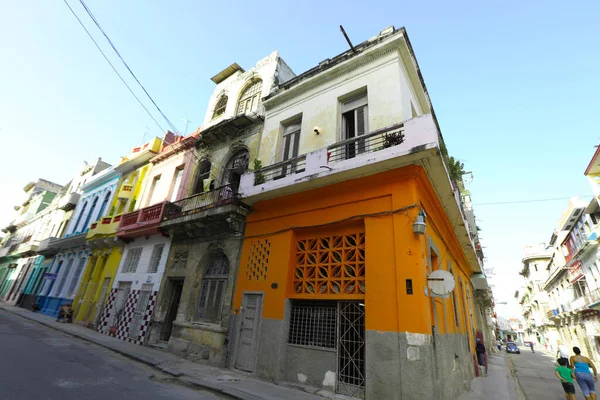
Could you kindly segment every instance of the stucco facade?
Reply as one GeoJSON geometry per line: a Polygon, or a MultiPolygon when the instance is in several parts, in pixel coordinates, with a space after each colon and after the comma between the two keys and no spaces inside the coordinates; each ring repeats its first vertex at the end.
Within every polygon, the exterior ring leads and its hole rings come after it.
{"type": "Polygon", "coordinates": [[[65,303],[72,303],[78,289],[82,275],[89,258],[90,250],[86,245],[85,237],[93,221],[106,214],[114,193],[118,177],[110,165],[98,159],[95,164],[91,165],[86,164],[71,182],[64,196],[68,198],[76,195],[77,202],[67,223],[64,235],[57,237],[51,237],[41,253],[45,256],[47,263],[43,264],[45,281],[36,295],[37,306],[42,313],[57,317],[59,308],[65,303]],[[107,175],[111,179],[104,179],[107,175]]]}
{"type": "Polygon", "coordinates": [[[192,150],[196,140],[196,133],[183,138],[168,131],[162,141],[162,145],[159,152],[147,161],[148,165],[134,206],[121,216],[115,237],[124,242],[123,252],[104,310],[98,324],[99,331],[136,344],[146,344],[152,315],[153,315],[172,239],[160,230],[160,223],[170,211],[170,202],[176,202],[186,195],[196,162],[192,150]]]}
{"type": "Polygon", "coordinates": [[[199,162],[190,181],[187,197],[171,205],[173,211],[160,226],[173,240],[157,306],[151,325],[150,343],[164,347],[175,353],[196,361],[206,360],[215,365],[225,366],[227,358],[230,334],[231,302],[241,246],[245,216],[249,209],[239,201],[239,178],[249,167],[249,160],[256,158],[264,111],[261,99],[277,84],[295,76],[276,51],[245,71],[234,63],[211,79],[217,84],[210,100],[203,126],[196,132],[198,139],[193,155],[199,162]],[[218,270],[218,275],[211,273],[218,270]]]}
{"type": "Polygon", "coordinates": [[[441,151],[442,138],[405,31],[389,28],[360,45],[356,53],[351,51],[327,60],[307,72],[279,85],[264,100],[265,120],[256,157],[261,160],[263,167],[242,176],[240,187],[241,200],[253,207],[248,215],[232,307],[229,365],[264,379],[310,385],[344,394],[368,399],[425,398],[454,399],[475,373],[474,343],[488,321],[475,301],[474,273],[481,281],[481,258],[462,206],[459,188],[449,178],[441,151]],[[433,296],[428,287],[428,273],[441,269],[450,272],[457,284],[451,294],[443,297],[433,296]],[[414,232],[413,223],[420,219],[427,221],[424,235],[414,232]]]}

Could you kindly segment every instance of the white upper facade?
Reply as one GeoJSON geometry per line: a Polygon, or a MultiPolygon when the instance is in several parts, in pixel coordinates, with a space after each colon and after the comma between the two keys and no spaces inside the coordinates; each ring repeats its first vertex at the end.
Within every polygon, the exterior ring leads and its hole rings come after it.
{"type": "Polygon", "coordinates": [[[276,50],[268,56],[257,62],[255,66],[246,71],[237,65],[233,64],[214,77],[213,81],[218,82],[210,99],[202,128],[202,131],[216,124],[243,114],[252,113],[264,116],[264,107],[261,100],[271,92],[276,86],[293,78],[295,75],[276,50]]]}

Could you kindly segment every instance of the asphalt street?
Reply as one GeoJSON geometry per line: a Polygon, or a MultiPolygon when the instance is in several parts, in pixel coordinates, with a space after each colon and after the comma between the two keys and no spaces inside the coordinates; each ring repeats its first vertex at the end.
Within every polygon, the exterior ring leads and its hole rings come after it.
{"type": "Polygon", "coordinates": [[[103,348],[36,323],[28,321],[0,309],[0,400],[99,400],[118,399],[139,400],[158,399],[207,400],[226,399],[208,392],[189,388],[173,382],[170,376],[162,373],[103,348]]]}
{"type": "MultiPolygon", "coordinates": [[[[560,382],[554,373],[556,368],[554,364],[556,360],[554,357],[540,352],[532,353],[530,349],[520,346],[521,354],[507,354],[514,366],[517,378],[521,388],[528,400],[535,400],[539,399],[550,400],[565,400],[565,395],[560,382]]],[[[577,398],[579,400],[584,400],[581,390],[575,380],[574,382],[577,398]]]]}

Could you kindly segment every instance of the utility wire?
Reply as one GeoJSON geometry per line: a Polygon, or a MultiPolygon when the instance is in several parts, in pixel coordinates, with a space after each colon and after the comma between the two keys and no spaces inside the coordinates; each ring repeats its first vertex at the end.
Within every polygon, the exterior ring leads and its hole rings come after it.
{"type": "Polygon", "coordinates": [[[473,206],[477,206],[498,205],[505,205],[514,204],[527,203],[542,202],[551,201],[566,200],[570,199],[574,197],[594,197],[591,195],[584,195],[580,196],[576,196],[556,198],[535,199],[529,200],[506,201],[502,202],[480,203],[474,203],[473,206]]]}
{"type": "Polygon", "coordinates": [[[176,133],[178,132],[177,128],[171,122],[156,103],[152,97],[148,92],[144,86],[139,80],[127,63],[123,58],[113,43],[91,11],[87,6],[84,0],[79,0],[82,5],[92,20],[104,36],[110,45],[124,65],[131,75],[139,85],[150,100],[168,124],[172,130],[176,133]]]}
{"type": "Polygon", "coordinates": [[[159,128],[162,132],[166,132],[160,125],[157,121],[152,115],[146,107],[136,95],[111,62],[88,30],[82,22],[81,20],[68,3],[67,0],[63,0],[66,5],[90,38],[93,42],[104,58],[126,87],[132,95],[146,112],[159,128]]]}

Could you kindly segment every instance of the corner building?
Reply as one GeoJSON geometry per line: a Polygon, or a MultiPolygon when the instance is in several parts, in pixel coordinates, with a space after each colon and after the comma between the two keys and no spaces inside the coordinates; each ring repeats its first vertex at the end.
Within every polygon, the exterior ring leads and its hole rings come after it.
{"type": "Polygon", "coordinates": [[[264,99],[265,121],[256,157],[265,167],[242,175],[239,196],[252,207],[247,220],[232,306],[233,320],[229,365],[264,379],[308,385],[359,398],[374,399],[455,399],[475,374],[474,340],[478,333],[472,276],[481,280],[481,266],[462,206],[458,185],[448,176],[444,142],[405,29],[389,28],[347,52],[321,62],[318,66],[279,85],[264,99]],[[439,268],[451,272],[457,285],[446,298],[432,296],[427,286],[428,273],[439,268]],[[423,219],[427,226],[424,234],[415,233],[414,223],[423,219]]]}

